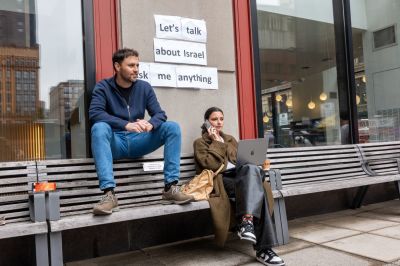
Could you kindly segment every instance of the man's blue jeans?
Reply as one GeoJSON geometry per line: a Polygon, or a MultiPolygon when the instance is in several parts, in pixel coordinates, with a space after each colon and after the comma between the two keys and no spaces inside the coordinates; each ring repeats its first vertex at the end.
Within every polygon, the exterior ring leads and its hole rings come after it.
{"type": "Polygon", "coordinates": [[[125,158],[135,158],[143,156],[152,152],[164,145],[164,181],[166,184],[179,180],[180,170],[181,134],[179,125],[174,122],[168,121],[161,124],[158,128],[148,132],[137,133],[125,131],[113,132],[109,124],[102,122],[95,123],[91,128],[92,150],[100,185],[100,189],[113,188],[116,186],[113,173],[113,160],[125,158]]]}

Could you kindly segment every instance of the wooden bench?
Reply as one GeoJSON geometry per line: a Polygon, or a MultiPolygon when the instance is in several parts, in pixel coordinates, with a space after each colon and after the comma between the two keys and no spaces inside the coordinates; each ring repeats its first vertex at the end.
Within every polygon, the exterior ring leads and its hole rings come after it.
{"type": "MultiPolygon", "coordinates": [[[[93,160],[88,159],[55,160],[37,161],[39,181],[57,182],[57,191],[49,194],[49,213],[50,255],[51,265],[62,265],[63,261],[61,232],[66,230],[127,221],[178,213],[200,210],[209,208],[208,201],[196,202],[185,205],[161,205],[161,193],[164,186],[164,176],[162,171],[156,171],[144,172],[143,163],[164,161],[162,156],[147,156],[136,160],[123,160],[114,162],[114,175],[117,185],[116,190],[120,211],[107,216],[93,216],[92,211],[94,204],[98,202],[102,194],[99,188],[99,184],[93,160]]],[[[181,183],[195,176],[193,155],[183,155],[181,161],[181,183]]]]}
{"type": "Polygon", "coordinates": [[[320,146],[270,149],[267,156],[271,162],[271,167],[268,173],[275,200],[274,212],[278,241],[281,245],[287,243],[289,238],[286,212],[284,199],[288,197],[312,193],[357,187],[361,187],[356,196],[354,202],[354,207],[359,207],[365,194],[366,190],[365,186],[374,184],[390,182],[394,181],[398,184],[400,177],[398,165],[395,159],[400,159],[400,142],[354,145],[320,146]],[[368,165],[373,170],[368,172],[368,165]],[[384,164],[382,159],[386,159],[384,164]]]}
{"type": "Polygon", "coordinates": [[[45,201],[45,197],[44,193],[32,193],[32,184],[37,181],[36,170],[36,165],[34,161],[23,161],[19,162],[6,162],[0,163],[0,239],[4,239],[30,235],[35,235],[36,265],[48,265],[48,248],[47,235],[48,229],[46,220],[45,201]]]}

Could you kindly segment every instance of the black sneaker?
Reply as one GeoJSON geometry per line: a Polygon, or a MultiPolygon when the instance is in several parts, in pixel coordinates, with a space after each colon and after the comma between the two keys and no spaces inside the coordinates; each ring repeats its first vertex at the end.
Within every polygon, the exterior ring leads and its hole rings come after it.
{"type": "Polygon", "coordinates": [[[246,240],[251,242],[254,244],[256,244],[256,237],[255,235],[253,222],[250,220],[243,220],[239,227],[237,234],[241,240],[246,240]]]}
{"type": "Polygon", "coordinates": [[[281,266],[285,265],[284,261],[271,249],[267,249],[265,250],[257,251],[256,254],[256,258],[257,260],[265,265],[272,266],[281,266]]]}

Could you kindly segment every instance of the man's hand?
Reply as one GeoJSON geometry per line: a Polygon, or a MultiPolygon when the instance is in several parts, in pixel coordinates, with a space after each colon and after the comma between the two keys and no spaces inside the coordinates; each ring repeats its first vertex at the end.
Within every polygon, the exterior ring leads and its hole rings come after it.
{"type": "Polygon", "coordinates": [[[153,129],[153,125],[147,121],[138,119],[136,122],[129,122],[125,127],[126,130],[130,132],[135,132],[139,133],[144,132],[149,132],[153,129]]]}
{"type": "Polygon", "coordinates": [[[153,125],[147,121],[145,120],[143,120],[137,119],[136,123],[139,123],[144,130],[145,132],[149,132],[153,129],[153,125]]]}

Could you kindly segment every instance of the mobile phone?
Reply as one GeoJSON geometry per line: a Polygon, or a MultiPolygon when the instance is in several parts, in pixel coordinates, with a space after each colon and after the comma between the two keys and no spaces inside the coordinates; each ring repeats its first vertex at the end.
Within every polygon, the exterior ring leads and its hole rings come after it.
{"type": "Polygon", "coordinates": [[[208,129],[212,127],[212,126],[208,120],[206,120],[203,125],[207,130],[210,130],[208,129]]]}

